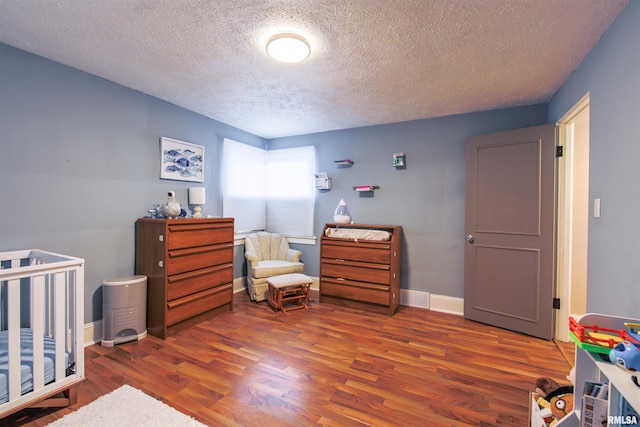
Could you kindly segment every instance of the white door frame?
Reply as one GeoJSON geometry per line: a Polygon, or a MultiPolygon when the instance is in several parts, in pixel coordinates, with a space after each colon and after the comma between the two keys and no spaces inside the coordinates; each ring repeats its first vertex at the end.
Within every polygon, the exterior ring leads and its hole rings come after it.
{"type": "Polygon", "coordinates": [[[590,94],[588,93],[557,121],[559,128],[559,144],[564,147],[564,154],[558,164],[558,204],[556,272],[556,296],[561,302],[556,318],[556,338],[561,341],[570,341],[568,325],[568,319],[572,314],[571,308],[572,268],[572,251],[571,238],[573,231],[572,217],[573,207],[574,163],[574,143],[572,122],[578,114],[590,105],[590,94]]]}

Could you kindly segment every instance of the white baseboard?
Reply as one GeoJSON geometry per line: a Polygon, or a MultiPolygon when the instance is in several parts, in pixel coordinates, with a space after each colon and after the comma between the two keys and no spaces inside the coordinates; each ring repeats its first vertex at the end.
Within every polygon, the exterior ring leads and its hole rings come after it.
{"type": "Polygon", "coordinates": [[[401,305],[412,307],[428,309],[429,307],[429,296],[430,296],[428,292],[424,292],[408,290],[401,289],[400,302],[401,305]]]}
{"type": "Polygon", "coordinates": [[[453,297],[441,295],[435,295],[431,294],[429,299],[430,301],[430,305],[429,309],[435,311],[457,315],[462,316],[464,315],[464,302],[463,298],[453,297]]]}
{"type": "Polygon", "coordinates": [[[246,290],[247,286],[246,281],[246,277],[238,277],[240,278],[235,278],[233,281],[233,292],[234,294],[244,290],[246,290]]]}
{"type": "Polygon", "coordinates": [[[92,322],[84,325],[84,346],[87,347],[94,344],[99,344],[102,340],[102,334],[103,326],[102,328],[103,320],[97,320],[99,321],[92,322]]]}
{"type": "Polygon", "coordinates": [[[407,290],[401,289],[401,299],[400,304],[405,306],[428,309],[434,311],[442,312],[462,316],[464,312],[464,306],[463,299],[459,298],[441,295],[431,294],[427,292],[419,291],[407,290]]]}

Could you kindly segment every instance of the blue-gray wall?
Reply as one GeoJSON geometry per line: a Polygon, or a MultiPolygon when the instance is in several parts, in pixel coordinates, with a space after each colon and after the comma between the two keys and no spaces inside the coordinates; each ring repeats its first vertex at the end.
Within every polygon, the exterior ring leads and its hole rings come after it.
{"type": "MultiPolygon", "coordinates": [[[[341,199],[345,200],[353,220],[359,223],[399,225],[403,226],[403,245],[401,279],[401,288],[461,298],[463,294],[463,262],[465,185],[465,141],[468,136],[497,131],[546,124],[547,108],[543,105],[452,116],[434,119],[268,140],[268,149],[307,145],[315,145],[317,169],[332,176],[332,189],[317,191],[314,227],[317,236],[321,235],[324,224],[332,221],[334,211],[341,199]],[[407,168],[395,170],[391,162],[394,152],[405,152],[407,168]],[[353,191],[352,186],[369,184],[380,186],[372,193],[360,193],[353,191]],[[337,167],[334,160],[351,159],[355,163],[349,168],[337,167]]],[[[296,249],[302,250],[307,273],[318,277],[319,246],[295,245],[296,249]]]]}
{"type": "Polygon", "coordinates": [[[588,92],[590,96],[590,170],[589,190],[592,206],[594,198],[601,198],[602,214],[600,218],[589,218],[588,288],[587,305],[588,311],[640,318],[640,251],[636,236],[640,235],[640,32],[640,1],[631,1],[576,71],[570,77],[549,105],[549,121],[556,121],[581,98],[588,92]]]}
{"type": "Polygon", "coordinates": [[[167,190],[175,190],[179,201],[187,203],[187,187],[200,184],[159,179],[159,138],[165,136],[205,146],[207,201],[202,213],[221,216],[220,167],[221,143],[225,136],[264,147],[265,141],[258,137],[105,80],[4,45],[0,46],[0,251],[35,248],[85,258],[85,318],[88,323],[102,318],[101,284],[103,280],[134,273],[134,224],[153,204],[166,202],[167,190]]]}
{"type": "MultiPolygon", "coordinates": [[[[176,190],[179,200],[186,202],[189,183],[159,179],[159,137],[166,136],[205,146],[207,201],[204,214],[222,215],[219,177],[221,144],[224,137],[272,149],[312,144],[316,146],[318,169],[333,177],[333,190],[317,192],[315,231],[319,235],[325,222],[330,222],[337,203],[344,197],[356,222],[402,225],[405,233],[402,288],[456,297],[463,296],[464,176],[464,143],[467,136],[555,121],[589,90],[591,95],[591,196],[603,199],[603,218],[590,221],[589,310],[637,317],[639,265],[635,239],[640,227],[636,218],[640,205],[638,189],[640,152],[638,140],[640,53],[640,2],[632,2],[547,107],[541,105],[278,139],[269,141],[110,82],[1,44],[0,60],[0,251],[37,248],[86,258],[86,322],[101,319],[101,280],[134,272],[134,221],[155,203],[164,202],[167,190],[176,190]],[[392,153],[399,151],[407,153],[407,169],[398,171],[392,167],[392,153]],[[351,190],[352,185],[380,185],[371,198],[351,190]],[[352,168],[336,168],[334,160],[346,158],[355,160],[352,168]]],[[[308,274],[318,276],[318,246],[294,245],[303,251],[308,274]]],[[[242,246],[236,248],[235,278],[243,274],[242,246]]]]}

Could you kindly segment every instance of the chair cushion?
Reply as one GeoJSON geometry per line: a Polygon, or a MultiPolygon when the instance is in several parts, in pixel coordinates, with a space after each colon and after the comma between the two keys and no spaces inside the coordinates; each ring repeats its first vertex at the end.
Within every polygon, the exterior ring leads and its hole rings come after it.
{"type": "Polygon", "coordinates": [[[264,278],[272,276],[293,273],[302,273],[304,270],[304,264],[301,262],[293,262],[281,260],[265,260],[255,263],[251,263],[251,273],[254,278],[264,278]]]}
{"type": "Polygon", "coordinates": [[[297,285],[310,284],[313,282],[311,278],[303,274],[297,273],[287,274],[270,277],[266,279],[267,283],[272,286],[277,288],[293,286],[297,285]]]}

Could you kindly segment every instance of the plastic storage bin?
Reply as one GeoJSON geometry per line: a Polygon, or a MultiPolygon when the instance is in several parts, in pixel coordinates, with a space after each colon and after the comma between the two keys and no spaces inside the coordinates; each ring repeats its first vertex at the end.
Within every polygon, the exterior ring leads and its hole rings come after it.
{"type": "Polygon", "coordinates": [[[115,345],[144,338],[147,334],[146,325],[146,311],[147,279],[146,275],[135,275],[116,278],[103,281],[102,291],[103,299],[103,337],[100,345],[111,348],[115,345]]]}

